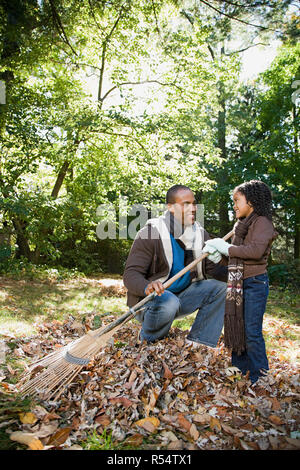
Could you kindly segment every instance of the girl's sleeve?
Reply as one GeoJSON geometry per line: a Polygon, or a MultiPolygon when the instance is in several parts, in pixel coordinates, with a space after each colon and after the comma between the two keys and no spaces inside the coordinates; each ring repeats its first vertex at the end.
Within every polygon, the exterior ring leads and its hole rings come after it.
{"type": "Polygon", "coordinates": [[[243,259],[261,259],[267,249],[270,242],[274,237],[274,231],[273,224],[267,219],[262,217],[257,219],[253,225],[249,230],[251,230],[251,237],[250,241],[246,244],[238,246],[232,245],[229,249],[229,257],[237,257],[243,259]]]}

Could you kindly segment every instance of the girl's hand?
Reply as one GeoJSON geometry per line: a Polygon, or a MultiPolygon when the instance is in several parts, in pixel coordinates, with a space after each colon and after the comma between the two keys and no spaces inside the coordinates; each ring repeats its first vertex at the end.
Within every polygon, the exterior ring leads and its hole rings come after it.
{"type": "Polygon", "coordinates": [[[216,264],[219,263],[222,258],[222,256],[214,247],[207,245],[205,245],[202,251],[205,253],[209,253],[208,257],[207,258],[211,261],[216,264]]]}
{"type": "Polygon", "coordinates": [[[225,241],[221,238],[216,238],[207,241],[203,250],[207,247],[211,248],[212,247],[216,250],[220,252],[222,254],[228,257],[229,255],[228,251],[231,246],[233,246],[225,241]]]}

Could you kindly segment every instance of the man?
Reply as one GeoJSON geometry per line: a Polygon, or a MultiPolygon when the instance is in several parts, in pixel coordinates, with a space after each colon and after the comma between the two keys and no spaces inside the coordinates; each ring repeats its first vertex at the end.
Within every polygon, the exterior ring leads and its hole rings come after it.
{"type": "Polygon", "coordinates": [[[131,248],[126,264],[123,280],[128,291],[127,298],[127,304],[131,307],[144,297],[155,291],[157,295],[145,305],[145,309],[135,317],[142,323],[140,339],[149,343],[167,336],[174,319],[188,315],[198,310],[197,316],[187,337],[187,344],[197,347],[201,344],[215,348],[223,327],[226,287],[227,271],[226,262],[219,253],[211,254],[204,260],[197,265],[193,272],[188,272],[176,281],[165,291],[163,284],[166,280],[172,277],[194,259],[201,255],[204,243],[210,236],[195,219],[196,213],[196,201],[193,193],[188,187],[181,185],[175,185],[169,189],[166,196],[167,210],[164,215],[157,218],[148,220],[146,224],[138,233],[131,248]],[[208,274],[216,279],[207,279],[208,274]]]}

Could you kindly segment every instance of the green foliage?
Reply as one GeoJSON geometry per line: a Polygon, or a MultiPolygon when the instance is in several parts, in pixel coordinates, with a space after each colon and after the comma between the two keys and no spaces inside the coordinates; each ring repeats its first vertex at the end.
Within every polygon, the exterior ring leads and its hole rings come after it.
{"type": "Polygon", "coordinates": [[[60,266],[88,273],[99,271],[122,272],[131,242],[120,240],[97,240],[97,206],[112,202],[118,215],[119,196],[127,196],[128,205],[163,203],[166,190],[174,183],[187,184],[194,190],[199,203],[204,203],[206,228],[219,235],[230,225],[230,192],[241,180],[259,177],[272,186],[279,215],[277,219],[283,234],[293,238],[296,256],[300,217],[296,204],[298,189],[297,155],[295,141],[299,117],[291,105],[291,83],[298,78],[299,45],[294,43],[296,18],[288,26],[285,13],[290,1],[267,3],[246,1],[242,8],[239,3],[225,2],[213,9],[202,2],[190,2],[189,9],[178,1],[149,2],[145,0],[100,2],[92,1],[58,0],[54,2],[18,1],[13,8],[7,1],[0,9],[1,62],[0,77],[6,84],[6,104],[0,106],[0,224],[6,222],[13,233],[11,249],[1,248],[0,263],[24,258],[38,265],[60,266]],[[269,29],[261,32],[261,38],[271,37],[275,28],[281,27],[286,41],[277,58],[255,87],[239,85],[240,55],[233,50],[231,38],[240,35],[250,45],[259,32],[230,17],[255,23],[260,18],[269,29]]]}
{"type": "Polygon", "coordinates": [[[268,268],[269,279],[271,284],[278,285],[284,289],[288,287],[294,289],[295,291],[300,289],[300,263],[299,259],[294,261],[287,264],[281,264],[273,265],[268,268]]]}
{"type": "Polygon", "coordinates": [[[8,259],[0,260],[0,275],[7,277],[12,277],[13,279],[42,280],[50,280],[57,281],[65,279],[69,279],[78,278],[84,276],[84,273],[79,271],[77,268],[68,269],[60,266],[52,267],[44,265],[37,265],[30,262],[26,258],[22,257],[21,259],[8,259]]]}

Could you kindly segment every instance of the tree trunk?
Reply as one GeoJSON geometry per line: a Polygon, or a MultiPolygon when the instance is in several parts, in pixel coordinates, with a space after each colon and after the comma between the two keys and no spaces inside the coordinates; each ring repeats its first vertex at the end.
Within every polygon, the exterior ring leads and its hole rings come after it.
{"type": "Polygon", "coordinates": [[[296,210],[295,225],[294,245],[294,259],[300,259],[300,211],[299,206],[296,210]]]}
{"type": "MultiPolygon", "coordinates": [[[[224,84],[220,81],[219,88],[219,104],[221,108],[218,114],[218,146],[221,151],[221,156],[224,160],[227,158],[226,143],[226,102],[224,96],[224,84]]],[[[219,217],[219,228],[221,233],[227,233],[230,229],[230,225],[228,211],[228,198],[227,194],[221,191],[219,199],[218,209],[219,217]]],[[[218,172],[217,179],[218,184],[219,188],[228,187],[228,180],[227,169],[221,168],[218,172]]]]}
{"type": "MultiPolygon", "coordinates": [[[[295,224],[294,247],[294,259],[300,259],[300,217],[299,198],[296,194],[295,224]]],[[[293,118],[294,140],[294,150],[295,166],[297,167],[299,164],[299,155],[298,136],[297,113],[296,107],[297,106],[293,105],[292,112],[293,118]]]]}
{"type": "Polygon", "coordinates": [[[30,262],[32,259],[32,253],[30,249],[28,240],[24,232],[27,225],[27,223],[17,218],[13,218],[12,221],[14,227],[16,232],[17,237],[16,242],[18,246],[18,249],[16,254],[16,258],[19,259],[23,256],[27,258],[30,262]]]}
{"type": "Polygon", "coordinates": [[[52,191],[51,196],[54,199],[56,199],[63,183],[65,177],[67,173],[68,169],[70,165],[70,161],[66,160],[65,161],[62,166],[57,177],[54,187],[52,191]]]}

